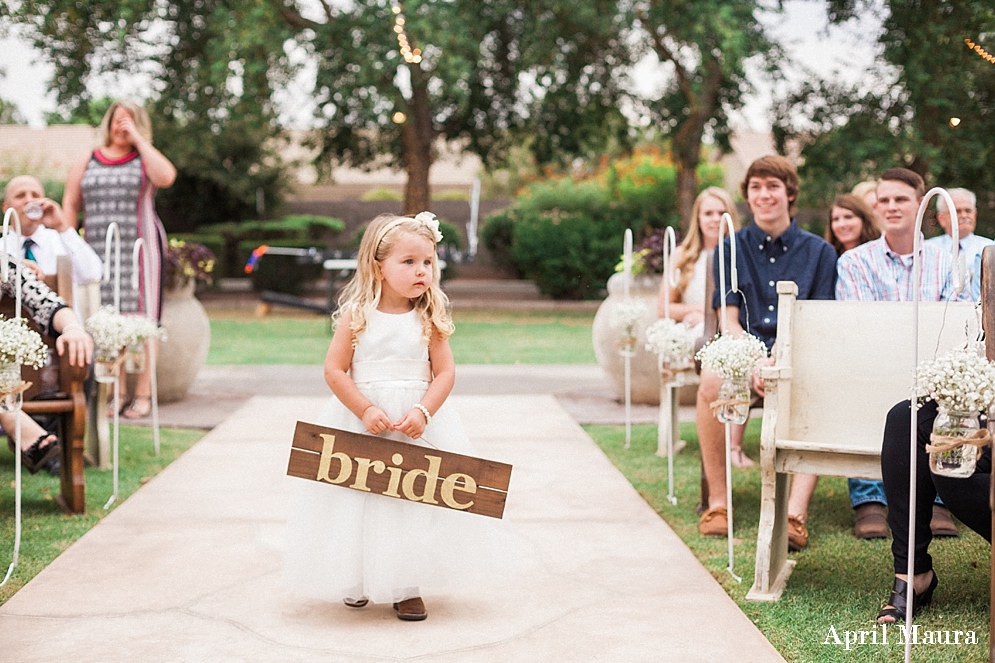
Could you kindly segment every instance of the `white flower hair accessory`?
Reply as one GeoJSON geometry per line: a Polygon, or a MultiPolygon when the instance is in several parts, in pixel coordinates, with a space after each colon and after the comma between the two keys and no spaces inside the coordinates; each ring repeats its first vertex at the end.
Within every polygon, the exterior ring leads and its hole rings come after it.
{"type": "Polygon", "coordinates": [[[429,228],[433,233],[434,239],[437,244],[444,238],[439,229],[440,226],[439,221],[435,215],[427,210],[418,214],[414,218],[414,220],[429,228]]]}

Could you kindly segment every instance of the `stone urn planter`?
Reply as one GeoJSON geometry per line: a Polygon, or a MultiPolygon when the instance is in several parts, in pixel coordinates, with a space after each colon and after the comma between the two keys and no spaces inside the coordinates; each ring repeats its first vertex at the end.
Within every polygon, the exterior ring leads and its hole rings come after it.
{"type": "Polygon", "coordinates": [[[183,400],[206,360],[210,343],[210,324],[205,309],[194,295],[195,282],[191,280],[175,289],[166,290],[164,294],[161,326],[166,330],[167,338],[160,345],[160,352],[156,367],[158,400],[161,404],[183,400]]]}
{"type": "MultiPolygon", "coordinates": [[[[660,390],[657,355],[645,349],[645,331],[657,318],[657,304],[661,276],[638,275],[634,277],[630,290],[630,296],[642,302],[646,309],[646,314],[636,328],[637,334],[636,351],[631,364],[632,403],[659,405],[660,390]]],[[[593,324],[592,334],[596,359],[611,381],[616,397],[624,401],[624,360],[619,351],[618,346],[623,331],[612,327],[612,317],[614,309],[623,299],[624,274],[616,273],[607,282],[608,296],[598,309],[593,324]]]]}

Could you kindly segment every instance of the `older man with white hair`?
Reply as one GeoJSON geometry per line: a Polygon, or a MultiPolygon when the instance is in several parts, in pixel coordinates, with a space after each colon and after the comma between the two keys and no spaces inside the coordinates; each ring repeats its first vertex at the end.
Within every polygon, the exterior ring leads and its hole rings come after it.
{"type": "MultiPolygon", "coordinates": [[[[977,219],[976,194],[962,187],[947,190],[955,206],[959,231],[959,248],[967,270],[966,279],[967,287],[972,300],[977,301],[980,297],[980,275],[981,253],[986,246],[995,244],[993,240],[974,234],[977,219]]],[[[952,229],[951,218],[944,196],[937,196],[937,220],[943,229],[945,234],[928,240],[946,253],[950,254],[952,241],[951,233],[952,229]]]]}

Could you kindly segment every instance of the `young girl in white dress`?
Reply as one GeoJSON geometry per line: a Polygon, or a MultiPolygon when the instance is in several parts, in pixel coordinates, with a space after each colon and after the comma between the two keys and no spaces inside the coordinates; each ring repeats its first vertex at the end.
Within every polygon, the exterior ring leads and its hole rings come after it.
{"type": "MultiPolygon", "coordinates": [[[[435,216],[425,212],[413,218],[382,214],[371,222],[360,245],[356,274],[340,296],[340,313],[325,363],[324,375],[334,395],[315,423],[344,430],[366,433],[468,455],[475,454],[456,413],[445,403],[455,381],[455,364],[448,340],[454,330],[446,295],[442,292],[436,250],[441,236],[435,216]]],[[[308,481],[296,481],[288,530],[285,577],[290,589],[308,596],[360,608],[370,603],[392,603],[400,620],[417,621],[428,616],[421,594],[464,588],[490,571],[495,552],[489,518],[308,481]]]]}

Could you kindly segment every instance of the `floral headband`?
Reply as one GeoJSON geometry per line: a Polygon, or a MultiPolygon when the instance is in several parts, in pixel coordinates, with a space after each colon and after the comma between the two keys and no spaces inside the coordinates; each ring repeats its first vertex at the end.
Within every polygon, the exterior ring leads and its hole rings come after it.
{"type": "MultiPolygon", "coordinates": [[[[443,236],[439,229],[440,223],[436,216],[431,212],[425,211],[416,215],[413,220],[432,231],[435,243],[437,244],[442,241],[443,236]]],[[[399,217],[385,226],[380,232],[374,247],[378,248],[380,244],[388,233],[398,226],[411,219],[407,217],[399,217]]]]}

